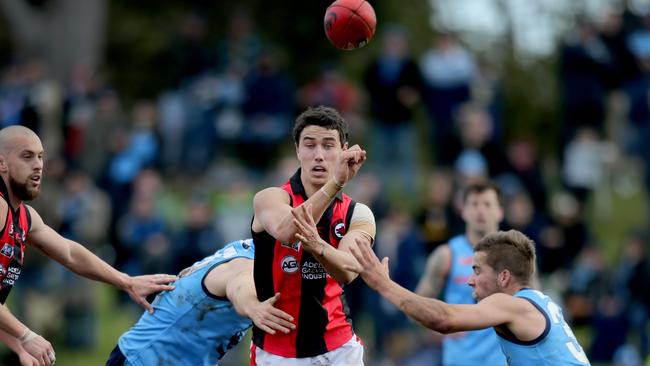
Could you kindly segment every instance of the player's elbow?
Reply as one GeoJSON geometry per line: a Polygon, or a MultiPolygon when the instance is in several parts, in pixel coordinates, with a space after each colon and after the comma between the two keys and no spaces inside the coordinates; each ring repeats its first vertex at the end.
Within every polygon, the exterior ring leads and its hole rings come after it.
{"type": "Polygon", "coordinates": [[[457,330],[451,318],[445,313],[429,313],[424,316],[420,321],[421,324],[428,328],[444,334],[455,333],[457,330]]]}

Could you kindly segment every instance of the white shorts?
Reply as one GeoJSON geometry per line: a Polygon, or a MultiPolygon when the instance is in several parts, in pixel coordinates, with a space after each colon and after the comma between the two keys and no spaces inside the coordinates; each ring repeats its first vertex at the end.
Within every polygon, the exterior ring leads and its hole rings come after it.
{"type": "Polygon", "coordinates": [[[251,343],[251,353],[251,366],[363,366],[363,346],[359,338],[355,334],[351,339],[341,346],[329,352],[314,357],[296,358],[289,358],[272,354],[263,350],[251,343]]]}

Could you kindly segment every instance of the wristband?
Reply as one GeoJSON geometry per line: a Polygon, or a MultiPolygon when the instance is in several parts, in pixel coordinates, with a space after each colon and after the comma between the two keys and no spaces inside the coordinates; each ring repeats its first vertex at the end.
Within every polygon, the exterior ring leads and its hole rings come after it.
{"type": "Polygon", "coordinates": [[[38,335],[32,331],[28,328],[25,328],[24,332],[23,333],[18,339],[23,345],[28,342],[37,337],[38,335]]]}
{"type": "Polygon", "coordinates": [[[343,186],[338,183],[337,183],[335,179],[330,179],[326,184],[321,187],[321,191],[329,198],[331,199],[333,198],[342,190],[343,186]]]}

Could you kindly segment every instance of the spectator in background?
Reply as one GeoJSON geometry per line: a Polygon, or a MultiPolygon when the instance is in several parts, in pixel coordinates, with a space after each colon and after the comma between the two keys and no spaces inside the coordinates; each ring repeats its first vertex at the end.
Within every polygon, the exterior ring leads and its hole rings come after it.
{"type": "Polygon", "coordinates": [[[179,272],[184,268],[188,267],[199,259],[205,257],[219,249],[215,243],[221,243],[221,237],[214,225],[214,219],[213,210],[206,195],[194,193],[190,199],[187,210],[188,210],[186,221],[175,236],[173,242],[174,260],[173,267],[175,272],[179,272]]]}
{"type": "Polygon", "coordinates": [[[633,233],[628,236],[623,244],[624,245],[621,257],[614,270],[614,276],[615,280],[614,287],[617,291],[617,295],[622,299],[625,307],[624,312],[631,330],[638,342],[638,352],[644,360],[648,355],[648,325],[650,310],[650,293],[647,289],[647,284],[650,283],[650,267],[647,250],[647,235],[643,233],[633,233]]]}
{"type": "MultiPolygon", "coordinates": [[[[106,235],[110,219],[111,203],[106,194],[94,185],[89,175],[81,171],[71,171],[66,174],[64,194],[59,203],[59,222],[58,229],[61,235],[69,239],[84,243],[87,248],[95,253],[105,252],[104,247],[107,243],[108,239],[106,235]]],[[[60,271],[61,280],[69,292],[63,299],[64,337],[67,346],[80,349],[93,347],[96,341],[96,298],[89,280],[75,276],[66,271],[60,271]]]]}
{"type": "Polygon", "coordinates": [[[84,145],[85,136],[90,127],[96,112],[96,104],[99,97],[106,88],[104,81],[97,71],[87,64],[80,62],[73,67],[66,92],[63,107],[63,137],[65,142],[63,148],[63,154],[68,165],[72,167],[79,167],[81,162],[84,145]]]}
{"type": "Polygon", "coordinates": [[[573,137],[577,128],[584,126],[589,126],[602,133],[605,116],[605,100],[607,92],[607,81],[613,73],[612,56],[606,45],[598,35],[597,31],[592,23],[586,19],[580,17],[576,22],[576,29],[561,49],[560,60],[563,106],[562,147],[573,137]]]}
{"type": "Polygon", "coordinates": [[[577,130],[574,136],[566,146],[564,153],[563,180],[565,185],[580,202],[584,204],[590,194],[603,179],[604,173],[604,161],[605,145],[601,140],[598,134],[594,129],[588,128],[582,128],[577,130]]]}
{"type": "Polygon", "coordinates": [[[330,106],[338,110],[341,114],[348,122],[350,126],[350,135],[356,139],[365,136],[365,132],[367,127],[360,114],[360,108],[362,103],[360,90],[356,85],[346,78],[343,72],[338,64],[330,62],[321,65],[320,72],[316,79],[309,82],[300,89],[298,93],[299,103],[304,107],[323,105],[330,106]]]}
{"type": "Polygon", "coordinates": [[[266,49],[260,56],[256,63],[255,67],[247,76],[244,81],[245,87],[245,96],[242,108],[244,123],[239,139],[239,148],[238,155],[242,157],[247,165],[252,168],[267,170],[277,154],[280,146],[285,140],[291,129],[291,118],[294,106],[294,96],[295,92],[293,82],[289,75],[284,68],[279,49],[266,49]]]}
{"type": "Polygon", "coordinates": [[[125,115],[120,98],[116,90],[106,90],[99,95],[95,105],[95,112],[90,123],[92,127],[87,129],[84,135],[82,151],[79,157],[80,163],[79,168],[89,173],[94,181],[98,182],[107,163],[106,159],[109,153],[110,137],[116,129],[125,129],[127,126],[128,119],[125,115]]]}
{"type": "Polygon", "coordinates": [[[591,239],[588,229],[584,221],[584,206],[574,196],[569,193],[563,192],[558,192],[551,198],[550,211],[552,222],[552,226],[542,232],[542,239],[538,246],[539,256],[539,269],[542,274],[549,274],[559,270],[570,270],[574,265],[576,259],[580,252],[587,247],[591,239]]]}
{"type": "MultiPolygon", "coordinates": [[[[500,175],[511,175],[521,184],[528,194],[533,203],[535,211],[540,212],[545,212],[547,205],[547,195],[542,168],[542,163],[540,160],[539,151],[537,143],[531,138],[520,137],[512,140],[506,148],[508,170],[500,175]]],[[[536,238],[531,238],[536,242],[536,238]]],[[[524,233],[529,236],[528,233],[524,233]]]]}
{"type": "Polygon", "coordinates": [[[162,86],[170,87],[177,87],[186,82],[199,76],[214,66],[216,56],[214,50],[209,47],[208,38],[208,27],[207,20],[203,15],[196,11],[191,11],[182,15],[179,19],[174,37],[167,48],[167,52],[161,58],[166,60],[158,66],[164,68],[158,75],[163,78],[162,86]]]}
{"type": "Polygon", "coordinates": [[[538,245],[544,241],[543,233],[551,224],[543,211],[539,210],[534,204],[526,191],[522,190],[505,199],[505,224],[508,228],[517,230],[523,233],[536,243],[538,252],[542,252],[538,245]]]}
{"type": "Polygon", "coordinates": [[[440,245],[447,242],[455,233],[463,232],[463,224],[454,208],[453,201],[455,187],[451,173],[443,170],[437,170],[431,174],[425,188],[426,199],[421,204],[418,208],[418,212],[415,219],[424,242],[427,253],[430,253],[440,245]]]}
{"type": "Polygon", "coordinates": [[[424,101],[432,121],[431,128],[434,143],[430,144],[434,151],[430,151],[436,158],[437,162],[443,165],[451,164],[450,157],[446,154],[448,142],[457,138],[458,133],[454,123],[456,110],[464,103],[470,100],[471,85],[476,72],[476,67],[473,55],[466,50],[453,33],[437,33],[434,38],[432,48],[425,53],[420,60],[420,66],[425,84],[425,96],[424,101]]]}
{"type": "Polygon", "coordinates": [[[132,197],[129,211],[121,218],[118,227],[118,232],[122,249],[127,252],[122,254],[125,261],[121,269],[127,273],[134,274],[146,273],[152,269],[171,268],[171,244],[167,236],[168,232],[164,221],[155,210],[155,195],[147,192],[136,192],[132,197]]]}
{"type": "Polygon", "coordinates": [[[264,45],[255,31],[255,22],[249,11],[243,8],[240,8],[232,12],[228,20],[228,26],[227,33],[224,39],[218,42],[216,49],[218,57],[217,60],[217,71],[220,72],[233,68],[242,70],[242,74],[246,75],[256,63],[263,51],[264,45]]]}
{"type": "Polygon", "coordinates": [[[370,162],[376,172],[391,172],[391,174],[379,174],[380,178],[391,186],[399,183],[399,187],[410,189],[415,189],[414,183],[416,179],[417,155],[417,139],[413,118],[413,109],[420,99],[422,88],[422,80],[418,66],[411,55],[408,44],[408,34],[403,27],[397,25],[385,26],[381,38],[381,52],[370,64],[364,72],[364,83],[370,98],[371,115],[373,119],[372,128],[372,149],[375,154],[374,159],[370,162]]]}
{"type": "Polygon", "coordinates": [[[460,141],[457,141],[457,145],[447,143],[448,149],[456,164],[462,164],[464,159],[474,159],[478,158],[486,164],[487,171],[485,173],[485,177],[492,177],[497,176],[509,169],[505,152],[501,144],[494,139],[493,128],[493,122],[488,112],[481,106],[471,103],[467,103],[460,108],[457,117],[457,122],[461,132],[460,141]]]}

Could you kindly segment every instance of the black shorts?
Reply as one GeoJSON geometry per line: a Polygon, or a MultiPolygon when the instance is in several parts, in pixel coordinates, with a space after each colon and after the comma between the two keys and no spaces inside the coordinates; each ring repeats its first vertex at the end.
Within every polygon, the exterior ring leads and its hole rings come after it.
{"type": "Polygon", "coordinates": [[[109,356],[108,360],[107,361],[106,366],[123,366],[125,363],[126,359],[119,347],[117,344],[109,356]]]}

